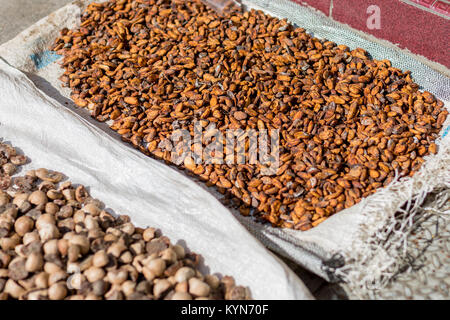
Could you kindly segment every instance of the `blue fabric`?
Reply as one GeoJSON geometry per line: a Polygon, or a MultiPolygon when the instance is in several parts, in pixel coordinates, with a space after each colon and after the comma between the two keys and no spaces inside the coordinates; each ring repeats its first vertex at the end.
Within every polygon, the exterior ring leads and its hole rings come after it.
{"type": "Polygon", "coordinates": [[[30,55],[31,60],[33,61],[35,65],[38,70],[45,67],[50,64],[59,59],[61,56],[52,51],[46,50],[46,51],[39,53],[30,55]]]}

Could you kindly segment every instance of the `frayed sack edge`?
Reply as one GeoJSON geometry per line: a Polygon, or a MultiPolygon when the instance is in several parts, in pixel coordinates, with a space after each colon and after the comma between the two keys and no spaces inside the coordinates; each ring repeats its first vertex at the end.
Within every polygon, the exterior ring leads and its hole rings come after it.
{"type": "MultiPolygon", "coordinates": [[[[446,220],[450,218],[450,211],[448,206],[450,185],[450,136],[438,139],[439,151],[437,155],[426,157],[421,169],[411,177],[396,180],[387,187],[378,191],[371,201],[363,201],[363,215],[365,219],[361,225],[355,239],[349,248],[338,253],[337,256],[345,261],[344,265],[334,268],[324,264],[324,268],[346,284],[352,295],[360,299],[365,299],[373,297],[373,293],[386,287],[393,278],[403,270],[404,260],[408,247],[412,244],[407,237],[417,228],[417,221],[432,210],[432,214],[437,215],[446,220]],[[436,193],[435,200],[431,203],[424,203],[429,193],[436,193]]],[[[443,128],[448,128],[450,120],[448,118],[443,128]]]]}

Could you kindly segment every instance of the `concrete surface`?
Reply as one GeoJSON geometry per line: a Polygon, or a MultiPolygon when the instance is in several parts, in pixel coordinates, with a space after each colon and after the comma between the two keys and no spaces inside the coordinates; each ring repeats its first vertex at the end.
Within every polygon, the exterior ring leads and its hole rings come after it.
{"type": "Polygon", "coordinates": [[[5,42],[13,38],[22,31],[52,12],[71,2],[73,0],[0,0],[0,44],[5,42]]]}

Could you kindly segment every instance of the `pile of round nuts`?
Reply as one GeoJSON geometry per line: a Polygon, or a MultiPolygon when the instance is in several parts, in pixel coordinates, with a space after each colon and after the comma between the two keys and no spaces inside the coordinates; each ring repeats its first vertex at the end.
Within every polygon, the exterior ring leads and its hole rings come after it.
{"type": "Polygon", "coordinates": [[[250,215],[279,227],[307,230],[316,226],[335,213],[352,206],[391,182],[396,177],[410,176],[419,169],[426,155],[437,153],[436,139],[448,114],[443,103],[428,92],[420,92],[409,71],[403,71],[391,65],[391,61],[371,59],[362,48],[351,50],[346,46],[315,38],[287,22],[254,10],[243,13],[236,8],[230,8],[220,15],[198,0],[111,0],[107,2],[90,4],[81,18],[81,25],[73,30],[63,29],[52,49],[64,56],[62,82],[71,89],[71,97],[79,107],[87,108],[98,121],[112,121],[111,128],[145,154],[170,162],[172,152],[160,142],[170,138],[175,124],[194,135],[193,122],[198,120],[204,128],[213,123],[222,132],[228,129],[280,130],[280,165],[275,175],[266,176],[261,173],[261,164],[198,164],[187,156],[181,166],[227,195],[243,215],[250,215]]]}
{"type": "Polygon", "coordinates": [[[101,202],[90,197],[84,186],[73,186],[70,181],[60,182],[64,179],[61,173],[40,169],[27,172],[24,176],[11,178],[17,166],[26,163],[27,157],[16,155],[16,149],[0,142],[1,179],[0,196],[0,300],[14,299],[29,300],[43,299],[58,300],[97,300],[101,299],[118,300],[141,300],[160,299],[171,300],[250,299],[249,289],[235,285],[234,278],[226,276],[221,279],[214,275],[204,275],[198,270],[199,256],[194,253],[187,253],[182,246],[171,244],[170,240],[153,228],[142,229],[134,226],[127,215],[115,217],[103,210],[101,202]]]}

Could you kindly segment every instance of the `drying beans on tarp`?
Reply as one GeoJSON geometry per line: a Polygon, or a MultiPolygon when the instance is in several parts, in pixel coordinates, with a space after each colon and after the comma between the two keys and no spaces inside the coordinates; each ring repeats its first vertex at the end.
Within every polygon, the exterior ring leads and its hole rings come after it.
{"type": "Polygon", "coordinates": [[[125,215],[114,216],[104,210],[102,202],[91,197],[83,185],[74,186],[70,181],[63,181],[63,174],[42,168],[26,172],[23,176],[13,176],[19,166],[27,162],[25,155],[18,155],[14,147],[0,142],[0,300],[12,299],[31,300],[101,300],[153,300],[158,299],[173,300],[250,299],[250,292],[248,288],[236,285],[232,277],[226,275],[220,279],[214,275],[204,275],[199,269],[199,254],[186,252],[183,246],[171,244],[170,239],[154,228],[139,228],[130,223],[130,217],[125,215]]]}
{"type": "Polygon", "coordinates": [[[391,182],[394,178],[412,175],[420,168],[425,156],[437,152],[435,141],[448,113],[441,102],[428,92],[421,92],[409,72],[393,67],[389,60],[374,60],[362,49],[351,50],[347,46],[315,38],[302,29],[258,11],[241,12],[237,7],[228,7],[221,15],[199,1],[165,0],[122,0],[90,4],[81,18],[80,26],[72,30],[64,29],[52,48],[64,56],[62,82],[71,89],[71,97],[79,107],[87,108],[98,121],[112,121],[110,127],[145,154],[170,161],[171,153],[162,142],[170,137],[176,123],[179,128],[187,130],[194,136],[194,122],[199,121],[203,128],[213,124],[222,132],[231,129],[279,130],[279,169],[272,175],[262,174],[263,164],[218,164],[198,163],[188,156],[180,165],[231,198],[243,215],[252,215],[277,227],[307,230],[319,224],[332,215],[355,204],[391,182]]]}

